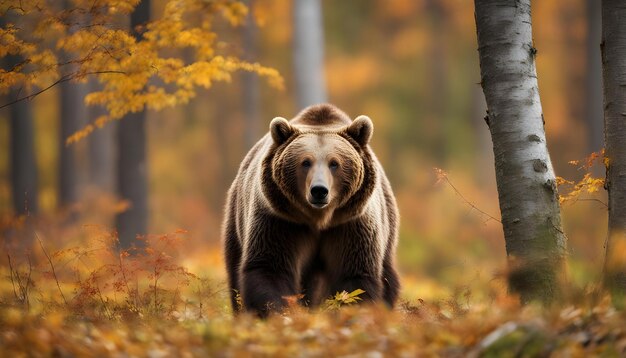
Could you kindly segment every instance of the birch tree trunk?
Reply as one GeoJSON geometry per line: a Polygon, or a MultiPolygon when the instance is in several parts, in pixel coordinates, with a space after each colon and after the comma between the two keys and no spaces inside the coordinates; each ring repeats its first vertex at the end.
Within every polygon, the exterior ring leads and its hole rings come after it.
{"type": "MultiPolygon", "coordinates": [[[[129,114],[119,122],[118,131],[118,190],[121,198],[130,202],[130,207],[125,211],[117,216],[116,221],[120,246],[126,248],[133,246],[138,246],[142,243],[136,240],[137,235],[145,235],[147,231],[148,213],[147,167],[146,148],[146,110],[129,114]]],[[[150,18],[150,0],[143,0],[137,6],[131,15],[131,30],[138,40],[141,36],[136,30],[137,26],[147,23],[150,18]]]]}
{"type": "Polygon", "coordinates": [[[566,238],[562,230],[555,177],[547,147],[535,65],[536,50],[532,42],[531,11],[530,0],[503,1],[499,0],[475,0],[475,17],[477,29],[482,85],[488,107],[486,120],[489,126],[493,142],[498,193],[507,253],[509,260],[509,290],[519,295],[523,303],[535,300],[547,303],[558,297],[561,285],[564,279],[566,250],[566,238]]]}
{"type": "Polygon", "coordinates": [[[293,41],[296,88],[298,105],[300,109],[313,104],[327,102],[326,87],[323,59],[324,59],[324,35],[320,0],[295,0],[293,5],[294,43],[293,41]]]}
{"type": "Polygon", "coordinates": [[[626,21],[626,3],[622,0],[602,0],[602,54],[604,94],[605,145],[607,161],[605,186],[608,192],[609,213],[608,234],[604,272],[605,285],[611,291],[614,301],[618,305],[623,305],[626,294],[626,21]]]}

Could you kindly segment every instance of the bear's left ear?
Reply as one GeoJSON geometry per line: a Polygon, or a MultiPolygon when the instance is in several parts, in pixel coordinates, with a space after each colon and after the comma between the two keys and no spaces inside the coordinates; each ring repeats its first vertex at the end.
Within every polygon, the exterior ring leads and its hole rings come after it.
{"type": "Polygon", "coordinates": [[[278,145],[282,144],[286,141],[295,133],[296,129],[290,125],[290,123],[284,118],[280,117],[276,117],[271,121],[270,126],[270,132],[274,142],[278,145]]]}
{"type": "Polygon", "coordinates": [[[370,118],[364,115],[360,115],[347,127],[346,131],[348,135],[356,141],[359,145],[364,146],[368,144],[372,136],[373,132],[373,124],[370,118]]]}

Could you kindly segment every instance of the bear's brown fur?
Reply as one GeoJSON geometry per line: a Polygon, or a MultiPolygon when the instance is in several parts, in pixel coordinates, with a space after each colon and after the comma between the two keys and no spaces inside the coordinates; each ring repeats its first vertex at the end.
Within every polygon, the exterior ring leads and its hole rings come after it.
{"type": "Polygon", "coordinates": [[[344,113],[332,105],[324,104],[306,108],[290,121],[279,117],[271,121],[269,133],[252,148],[244,160],[228,193],[223,230],[226,264],[233,308],[237,313],[241,308],[265,316],[272,310],[280,310],[285,304],[284,297],[304,294],[303,304],[316,305],[335,292],[363,289],[363,300],[382,300],[392,307],[398,296],[399,282],[394,263],[399,217],[392,190],[381,166],[368,145],[374,127],[368,117],[360,116],[353,121],[344,113]]]}

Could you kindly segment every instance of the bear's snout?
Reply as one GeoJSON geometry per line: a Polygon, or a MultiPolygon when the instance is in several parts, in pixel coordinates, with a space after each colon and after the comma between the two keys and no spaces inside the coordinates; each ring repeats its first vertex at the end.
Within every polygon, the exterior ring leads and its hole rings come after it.
{"type": "Polygon", "coordinates": [[[309,202],[314,206],[318,208],[322,208],[328,204],[328,195],[329,191],[328,188],[322,185],[316,185],[311,187],[310,192],[310,197],[309,202]]]}

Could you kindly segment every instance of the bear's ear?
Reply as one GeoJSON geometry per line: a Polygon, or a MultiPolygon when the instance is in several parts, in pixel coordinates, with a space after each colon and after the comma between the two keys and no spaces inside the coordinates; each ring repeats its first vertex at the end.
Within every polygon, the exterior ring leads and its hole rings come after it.
{"type": "Polygon", "coordinates": [[[346,131],[348,135],[356,141],[359,145],[364,146],[368,144],[372,136],[373,132],[373,124],[370,118],[364,115],[360,115],[347,127],[346,131]]]}
{"type": "Polygon", "coordinates": [[[289,123],[285,118],[280,117],[276,117],[271,121],[270,126],[270,132],[274,142],[278,145],[282,144],[294,134],[296,130],[289,123]]]}

